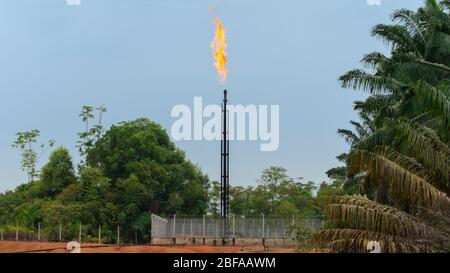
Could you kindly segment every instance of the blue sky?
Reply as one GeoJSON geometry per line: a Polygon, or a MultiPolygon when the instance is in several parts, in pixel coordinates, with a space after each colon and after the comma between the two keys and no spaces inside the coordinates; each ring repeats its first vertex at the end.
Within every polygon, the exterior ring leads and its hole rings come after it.
{"type": "MultiPolygon", "coordinates": [[[[0,5],[0,113],[2,120],[0,139],[0,191],[11,189],[26,181],[26,175],[19,169],[20,153],[11,147],[16,132],[37,128],[42,131],[42,140],[53,139],[70,149],[76,161],[78,157],[75,147],[77,133],[84,127],[77,115],[82,105],[106,105],[109,110],[103,117],[106,125],[145,116],[159,123],[169,131],[174,119],[170,117],[171,108],[177,104],[193,105],[193,96],[202,96],[205,104],[220,103],[222,88],[217,81],[209,46],[213,36],[214,22],[207,8],[214,6],[215,14],[220,16],[228,33],[229,47],[229,77],[227,86],[232,104],[280,104],[280,148],[275,152],[260,152],[258,142],[234,142],[231,148],[231,183],[235,185],[251,185],[264,168],[273,165],[287,167],[291,176],[319,182],[326,180],[325,171],[339,164],[334,156],[348,149],[346,143],[336,135],[337,128],[349,127],[348,120],[357,118],[352,109],[352,101],[366,97],[363,93],[343,90],[338,86],[337,77],[350,69],[356,68],[363,54],[376,50],[386,52],[386,46],[369,35],[370,27],[381,22],[388,22],[392,9],[405,8],[416,9],[423,1],[401,0],[382,0],[381,6],[369,6],[365,0],[333,0],[311,1],[289,0],[81,0],[82,6],[76,7],[67,5],[65,0],[1,0],[0,5]]],[[[219,142],[190,142],[182,141],[175,143],[214,180],[219,179],[219,142]]],[[[46,162],[47,154],[40,160],[46,162]]]]}

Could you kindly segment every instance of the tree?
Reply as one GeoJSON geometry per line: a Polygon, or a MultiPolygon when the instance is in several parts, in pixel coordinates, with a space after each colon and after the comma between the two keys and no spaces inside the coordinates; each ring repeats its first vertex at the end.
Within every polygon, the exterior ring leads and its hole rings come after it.
{"type": "Polygon", "coordinates": [[[16,135],[16,140],[12,146],[18,149],[20,149],[22,154],[21,169],[27,173],[28,178],[28,182],[33,182],[38,175],[37,163],[40,156],[46,151],[46,147],[53,147],[55,141],[51,140],[46,143],[40,144],[41,153],[39,155],[34,149],[33,144],[37,143],[37,139],[38,139],[40,135],[40,131],[36,129],[32,129],[34,130],[23,132],[18,132],[16,135]]]}
{"type": "Polygon", "coordinates": [[[334,197],[346,195],[347,192],[345,191],[343,185],[345,180],[337,179],[332,182],[333,183],[327,184],[329,183],[322,182],[317,193],[317,202],[321,209],[324,210],[328,204],[332,201],[334,197]]]}
{"type": "MultiPolygon", "coordinates": [[[[101,227],[103,242],[114,242],[117,226],[120,226],[123,239],[141,240],[149,238],[149,217],[152,212],[165,216],[175,213],[182,215],[202,215],[208,208],[208,198],[209,178],[201,172],[200,168],[189,161],[181,150],[177,149],[161,126],[147,119],[139,119],[114,125],[104,133],[95,136],[86,152],[86,160],[76,176],[71,156],[66,148],[61,147],[52,152],[42,170],[39,180],[18,186],[15,190],[0,194],[0,226],[18,221],[25,232],[36,232],[37,223],[41,223],[42,234],[52,234],[50,240],[57,240],[60,224],[64,239],[77,239],[80,222],[85,240],[95,240],[99,227],[101,227]]],[[[16,145],[20,148],[27,149],[29,144],[37,143],[38,131],[30,135],[22,134],[16,145]]],[[[88,119],[90,110],[86,108],[83,117],[88,119]]],[[[92,131],[87,122],[88,133],[92,131]]]]}
{"type": "MultiPolygon", "coordinates": [[[[208,209],[209,213],[214,217],[218,217],[220,216],[221,196],[221,187],[220,182],[216,181],[212,181],[211,186],[208,193],[209,204],[208,209]]],[[[233,201],[231,201],[235,199],[232,198],[230,201],[231,205],[231,210],[233,213],[233,201]]],[[[232,191],[233,187],[230,188],[230,194],[232,191]]]]}
{"type": "Polygon", "coordinates": [[[85,133],[87,134],[89,131],[89,120],[94,118],[94,115],[92,114],[93,110],[93,107],[91,106],[83,106],[81,111],[79,115],[79,116],[85,124],[85,133]]]}
{"type": "Polygon", "coordinates": [[[145,193],[145,197],[141,204],[142,208],[155,213],[165,214],[178,213],[189,213],[202,214],[207,208],[207,188],[209,184],[208,178],[202,173],[198,167],[186,160],[183,152],[176,148],[165,131],[161,126],[147,119],[138,119],[134,121],[120,123],[111,127],[95,144],[88,152],[87,161],[89,166],[101,166],[104,175],[110,179],[112,187],[117,187],[126,181],[141,185],[145,193]]]}
{"type": "MultiPolygon", "coordinates": [[[[86,157],[89,148],[90,148],[94,145],[95,141],[99,139],[104,132],[102,124],[102,119],[103,115],[108,109],[103,105],[95,109],[99,111],[98,124],[93,126],[91,129],[89,126],[89,121],[95,118],[93,113],[94,109],[92,106],[85,105],[87,106],[83,106],[79,116],[85,124],[85,128],[84,132],[77,133],[80,138],[77,145],[79,152],[82,157],[86,157]]],[[[79,167],[80,169],[84,166],[84,161],[82,160],[79,167]]]]}
{"type": "Polygon", "coordinates": [[[49,157],[49,161],[42,169],[40,179],[40,183],[41,187],[40,194],[41,196],[50,197],[54,197],[61,192],[70,185],[76,181],[72,159],[67,149],[63,147],[59,147],[52,152],[49,157]]]}
{"type": "Polygon", "coordinates": [[[334,197],[326,209],[326,217],[339,228],[323,230],[316,235],[318,241],[328,242],[334,251],[366,252],[365,242],[372,240],[379,240],[383,252],[414,252],[447,251],[450,243],[450,231],[447,224],[450,216],[450,200],[446,194],[450,194],[449,166],[450,154],[449,143],[450,105],[449,101],[450,79],[450,5],[448,1],[427,0],[424,7],[420,8],[415,12],[407,10],[397,10],[393,14],[394,25],[378,25],[373,28],[372,34],[392,46],[392,53],[389,58],[378,52],[370,53],[363,58],[363,64],[374,70],[374,74],[363,70],[352,70],[340,78],[343,87],[364,90],[372,94],[364,101],[355,103],[355,109],[363,115],[371,117],[369,123],[371,130],[352,144],[346,159],[345,173],[348,178],[360,178],[360,191],[363,195],[334,197]]]}
{"type": "Polygon", "coordinates": [[[271,166],[270,168],[264,169],[261,176],[258,180],[259,183],[267,185],[272,185],[276,186],[279,184],[290,180],[290,179],[287,174],[287,169],[280,167],[271,166]]]}
{"type": "MultiPolygon", "coordinates": [[[[255,187],[230,186],[230,210],[233,214],[251,217],[259,217],[263,214],[268,217],[290,217],[294,216],[297,218],[315,218],[320,216],[320,211],[313,193],[316,189],[315,183],[311,181],[306,183],[299,182],[301,178],[296,180],[288,176],[287,169],[280,167],[271,167],[264,170],[259,180],[261,183],[255,187]]],[[[217,208],[220,201],[220,186],[218,182],[214,182],[211,190],[212,204],[211,208],[217,208]]]]}

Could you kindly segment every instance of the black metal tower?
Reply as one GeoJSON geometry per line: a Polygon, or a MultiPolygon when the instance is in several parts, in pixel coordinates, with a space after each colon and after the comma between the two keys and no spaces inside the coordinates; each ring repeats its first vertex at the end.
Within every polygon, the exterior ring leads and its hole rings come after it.
{"type": "Polygon", "coordinates": [[[227,95],[227,90],[224,90],[224,96],[222,108],[222,128],[221,151],[221,216],[223,223],[223,237],[225,241],[228,231],[229,195],[229,141],[228,137],[227,102],[228,102],[227,95]]]}

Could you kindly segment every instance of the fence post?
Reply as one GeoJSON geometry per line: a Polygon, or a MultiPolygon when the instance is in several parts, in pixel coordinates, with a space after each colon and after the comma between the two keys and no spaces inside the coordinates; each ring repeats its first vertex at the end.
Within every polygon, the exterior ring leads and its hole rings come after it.
{"type": "Polygon", "coordinates": [[[3,231],[2,229],[0,236],[1,234],[0,238],[1,236],[1,241],[3,241],[3,231]]]}
{"type": "Polygon", "coordinates": [[[40,241],[40,234],[41,224],[39,221],[38,225],[38,229],[37,240],[40,241]]]}
{"type": "Polygon", "coordinates": [[[176,244],[176,214],[174,214],[173,217],[173,244],[176,244]]]}
{"type": "Polygon", "coordinates": [[[262,238],[264,238],[265,234],[265,217],[263,213],[262,215],[262,238]]]}
{"type": "Polygon", "coordinates": [[[244,228],[246,227],[245,224],[245,218],[246,218],[244,214],[242,218],[241,233],[243,237],[244,235],[244,237],[249,235],[250,232],[246,232],[249,230],[244,228]]]}
{"type": "Polygon", "coordinates": [[[62,239],[62,224],[60,221],[59,226],[59,240],[61,243],[62,239]]]}
{"type": "Polygon", "coordinates": [[[292,215],[292,238],[295,242],[296,238],[295,223],[295,215],[292,215]]]}
{"type": "Polygon", "coordinates": [[[182,237],[185,237],[185,225],[186,219],[183,219],[182,230],[182,237]]]}
{"type": "Polygon", "coordinates": [[[135,245],[139,244],[137,242],[137,229],[135,229],[135,245]]]}
{"type": "Polygon", "coordinates": [[[19,232],[18,221],[16,221],[16,241],[20,240],[19,239],[19,232]]]}
{"type": "Polygon", "coordinates": [[[190,229],[191,239],[193,236],[193,222],[191,218],[190,223],[190,229]]]}
{"type": "Polygon", "coordinates": [[[262,215],[262,243],[265,249],[265,217],[263,213],[262,215]]]}
{"type": "Polygon", "coordinates": [[[117,226],[117,245],[120,245],[120,226],[117,226]]]}
{"type": "Polygon", "coordinates": [[[80,225],[78,229],[78,242],[81,243],[81,223],[80,221],[80,225]]]}
{"type": "Polygon", "coordinates": [[[233,235],[232,244],[235,245],[235,215],[233,212],[232,217],[232,233],[233,235]]]}
{"type": "Polygon", "coordinates": [[[255,231],[255,220],[253,217],[252,222],[252,233],[251,238],[257,238],[255,231]]]}
{"type": "Polygon", "coordinates": [[[82,237],[82,226],[80,221],[79,226],[79,236],[78,240],[79,238],[78,242],[81,243],[82,237]]]}
{"type": "Polygon", "coordinates": [[[203,244],[205,244],[205,237],[206,221],[206,214],[203,214],[203,223],[202,232],[203,240],[203,244]]]}
{"type": "Polygon", "coordinates": [[[218,232],[218,228],[217,219],[215,219],[215,239],[217,239],[219,237],[218,232]]]}
{"type": "Polygon", "coordinates": [[[101,244],[101,225],[99,225],[98,230],[98,244],[101,244]]]}

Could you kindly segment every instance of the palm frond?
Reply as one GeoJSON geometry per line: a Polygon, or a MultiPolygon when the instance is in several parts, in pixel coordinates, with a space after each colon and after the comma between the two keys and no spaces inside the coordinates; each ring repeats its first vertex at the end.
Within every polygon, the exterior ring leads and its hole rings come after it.
{"type": "Polygon", "coordinates": [[[394,79],[385,76],[373,75],[359,69],[357,69],[348,72],[340,77],[341,84],[343,88],[350,88],[356,90],[360,89],[366,91],[370,92],[372,94],[388,94],[395,93],[405,87],[406,85],[394,79]]]}
{"type": "Polygon", "coordinates": [[[420,80],[414,85],[414,91],[422,103],[423,106],[428,110],[435,110],[441,115],[442,115],[445,121],[450,123],[450,102],[447,98],[446,94],[442,90],[431,85],[424,81],[420,80]]]}
{"type": "Polygon", "coordinates": [[[337,133],[345,139],[345,141],[351,145],[352,145],[358,142],[359,141],[359,137],[352,131],[347,129],[338,129],[337,133]]]}
{"type": "Polygon", "coordinates": [[[314,239],[319,242],[329,243],[332,251],[340,253],[344,252],[349,253],[366,253],[370,251],[367,247],[369,242],[374,241],[380,243],[381,251],[383,253],[419,253],[430,252],[431,248],[426,244],[418,242],[412,241],[406,238],[393,236],[391,235],[363,230],[351,229],[326,229],[315,234],[314,239]]]}
{"type": "Polygon", "coordinates": [[[416,13],[410,10],[406,9],[402,9],[395,11],[392,16],[392,20],[395,22],[403,23],[403,24],[410,34],[411,36],[416,35],[420,36],[422,42],[425,42],[425,33],[426,29],[421,25],[420,20],[416,13]]]}
{"type": "Polygon", "coordinates": [[[403,136],[410,149],[410,153],[412,154],[431,170],[440,174],[440,177],[448,181],[449,175],[450,149],[439,137],[432,129],[417,123],[404,119],[391,119],[386,121],[389,127],[396,132],[398,136],[403,136]]]}
{"type": "Polygon", "coordinates": [[[366,67],[376,69],[382,69],[391,64],[392,60],[383,54],[379,52],[373,52],[364,56],[364,57],[361,61],[366,67]]]}
{"type": "MultiPolygon", "coordinates": [[[[380,177],[384,177],[388,180],[392,190],[408,199],[413,203],[417,200],[419,205],[437,210],[445,210],[450,208],[450,200],[445,193],[441,192],[428,182],[425,178],[418,175],[417,167],[404,160],[405,158],[388,147],[380,147],[374,152],[357,149],[353,150],[349,155],[350,168],[364,170],[380,177]]],[[[353,169],[350,173],[356,173],[353,169]]]]}
{"type": "Polygon", "coordinates": [[[380,38],[385,42],[391,45],[395,51],[400,48],[406,51],[410,51],[414,52],[419,55],[421,54],[416,44],[408,31],[406,27],[398,25],[393,25],[377,24],[372,30],[372,35],[380,38]]]}
{"type": "Polygon", "coordinates": [[[418,218],[412,216],[406,213],[389,206],[380,204],[361,196],[339,196],[334,198],[326,208],[326,215],[328,220],[343,224],[346,228],[359,229],[383,233],[398,236],[413,238],[418,238],[422,237],[429,238],[442,238],[443,236],[439,231],[425,224],[418,218]]]}

